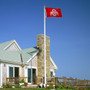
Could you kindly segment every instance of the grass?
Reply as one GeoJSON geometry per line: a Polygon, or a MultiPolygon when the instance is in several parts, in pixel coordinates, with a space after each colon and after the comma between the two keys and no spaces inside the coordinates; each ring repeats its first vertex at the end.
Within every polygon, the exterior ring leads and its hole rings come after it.
{"type": "MultiPolygon", "coordinates": [[[[0,88],[0,90],[50,90],[52,89],[40,88],[0,88]]],[[[85,90],[85,89],[54,89],[57,90],[85,90]]],[[[87,90],[90,90],[90,88],[86,89],[87,90]]]]}
{"type": "Polygon", "coordinates": [[[0,90],[49,90],[51,89],[39,88],[0,88],[0,90]]]}
{"type": "MultiPolygon", "coordinates": [[[[0,88],[0,90],[52,90],[50,89],[46,88],[48,89],[44,88],[0,88]]],[[[57,90],[75,90],[73,89],[54,89],[57,90]]]]}

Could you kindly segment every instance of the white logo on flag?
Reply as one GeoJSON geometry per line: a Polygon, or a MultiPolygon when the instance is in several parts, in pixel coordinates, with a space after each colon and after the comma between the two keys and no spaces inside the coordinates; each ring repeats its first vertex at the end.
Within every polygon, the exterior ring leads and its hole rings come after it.
{"type": "Polygon", "coordinates": [[[50,12],[50,15],[57,16],[58,14],[58,13],[55,9],[51,9],[53,10],[50,12]]]}

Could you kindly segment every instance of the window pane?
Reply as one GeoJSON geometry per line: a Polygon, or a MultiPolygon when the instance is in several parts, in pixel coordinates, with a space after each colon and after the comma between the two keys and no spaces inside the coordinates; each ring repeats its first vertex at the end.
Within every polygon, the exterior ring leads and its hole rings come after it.
{"type": "Polygon", "coordinates": [[[28,82],[31,83],[31,69],[28,69],[28,82]]]}
{"type": "Polygon", "coordinates": [[[9,67],[9,77],[13,77],[13,67],[9,67]]]}
{"type": "Polygon", "coordinates": [[[52,78],[53,76],[53,72],[51,70],[50,75],[52,78]]]}

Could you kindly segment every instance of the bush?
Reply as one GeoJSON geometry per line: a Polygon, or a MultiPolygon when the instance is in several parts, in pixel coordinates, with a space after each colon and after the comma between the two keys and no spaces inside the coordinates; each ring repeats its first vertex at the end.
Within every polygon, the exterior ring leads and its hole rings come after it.
{"type": "Polygon", "coordinates": [[[56,87],[54,88],[58,88],[62,87],[58,84],[54,86],[56,87]]]}
{"type": "Polygon", "coordinates": [[[15,88],[20,88],[20,86],[19,85],[15,85],[14,84],[15,88]]]}
{"type": "Polygon", "coordinates": [[[50,85],[45,88],[49,89],[53,89],[54,88],[53,85],[50,85]]]}
{"type": "Polygon", "coordinates": [[[12,85],[7,84],[5,87],[6,88],[12,88],[12,85]]]}
{"type": "Polygon", "coordinates": [[[18,83],[25,83],[24,80],[22,80],[18,83]]]}
{"type": "Polygon", "coordinates": [[[62,85],[57,84],[55,87],[57,89],[73,89],[69,87],[67,86],[66,88],[64,84],[62,85]]]}
{"type": "Polygon", "coordinates": [[[24,84],[26,87],[28,83],[24,82],[24,84]]]}

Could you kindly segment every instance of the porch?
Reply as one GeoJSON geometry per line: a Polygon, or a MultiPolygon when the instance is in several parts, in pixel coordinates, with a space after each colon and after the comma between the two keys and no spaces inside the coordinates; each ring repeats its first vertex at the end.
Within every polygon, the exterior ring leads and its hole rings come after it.
{"type": "MultiPolygon", "coordinates": [[[[32,82],[33,83],[29,83],[30,80],[31,82],[31,79],[28,77],[7,77],[6,79],[6,83],[4,84],[9,85],[7,84],[12,85],[18,84],[18,86],[20,82],[27,83],[27,84],[31,84],[35,85],[44,84],[44,77],[35,77],[37,78],[33,80],[32,78],[32,82]]],[[[47,77],[47,84],[50,85],[52,84],[55,85],[55,77],[47,77]]]]}
{"type": "MultiPolygon", "coordinates": [[[[85,80],[75,79],[67,78],[53,77],[47,77],[47,85],[61,85],[59,86],[65,85],[66,88],[67,86],[70,87],[90,87],[90,80],[85,80]]],[[[36,77],[35,82],[30,83],[27,81],[31,81],[27,79],[30,79],[27,77],[8,77],[10,78],[6,78],[6,86],[8,84],[12,85],[21,83],[19,82],[23,80],[25,81],[23,82],[25,82],[29,85],[36,85],[36,86],[40,84],[43,84],[44,82],[44,77],[36,77]]]]}

